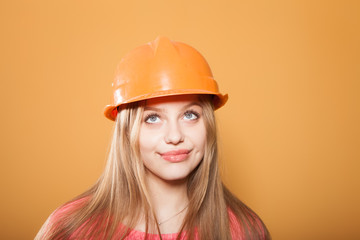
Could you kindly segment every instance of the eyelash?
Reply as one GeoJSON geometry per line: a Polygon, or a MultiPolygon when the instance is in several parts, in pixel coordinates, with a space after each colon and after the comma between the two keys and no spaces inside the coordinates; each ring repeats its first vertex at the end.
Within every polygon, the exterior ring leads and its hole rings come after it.
{"type": "Polygon", "coordinates": [[[149,115],[148,113],[144,119],[145,123],[146,122],[152,117],[160,117],[158,114],[154,113],[150,113],[149,115]]]}
{"type": "MultiPolygon", "coordinates": [[[[194,114],[196,117],[197,118],[193,120],[197,120],[200,116],[200,115],[197,111],[193,110],[188,110],[186,111],[185,111],[183,115],[190,114],[194,114]]],[[[145,123],[146,122],[152,117],[159,117],[160,119],[160,115],[156,113],[149,113],[149,115],[148,113],[144,119],[145,123]]]]}
{"type": "Polygon", "coordinates": [[[200,115],[197,111],[193,110],[188,110],[186,111],[185,111],[184,115],[189,114],[193,114],[197,117],[196,118],[195,120],[199,118],[200,116],[200,115]]]}

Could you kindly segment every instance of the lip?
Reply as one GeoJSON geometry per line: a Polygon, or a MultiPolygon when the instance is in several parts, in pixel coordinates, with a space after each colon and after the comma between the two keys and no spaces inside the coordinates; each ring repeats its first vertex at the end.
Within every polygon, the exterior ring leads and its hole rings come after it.
{"type": "Polygon", "coordinates": [[[173,150],[166,152],[160,154],[163,159],[167,161],[172,162],[174,163],[183,161],[187,159],[191,150],[183,149],[179,149],[177,150],[173,150]]]}

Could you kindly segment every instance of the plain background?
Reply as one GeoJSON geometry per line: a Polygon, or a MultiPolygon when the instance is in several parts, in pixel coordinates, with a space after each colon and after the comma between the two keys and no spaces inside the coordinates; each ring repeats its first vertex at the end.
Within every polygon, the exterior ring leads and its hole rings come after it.
{"type": "Polygon", "coordinates": [[[204,0],[168,1],[162,0],[104,1],[74,0],[48,1],[2,0],[0,4],[0,23],[1,29],[0,66],[1,158],[0,239],[32,239],[50,213],[58,206],[84,191],[95,182],[103,170],[113,123],[103,117],[102,109],[110,100],[111,84],[116,65],[125,53],[137,46],[153,40],[159,35],[190,44],[200,51],[208,61],[222,92],[230,94],[227,106],[217,111],[224,181],[234,193],[260,215],[276,240],[319,239],[360,239],[360,193],[360,138],[360,96],[360,6],[359,1],[249,1],[204,0]]]}

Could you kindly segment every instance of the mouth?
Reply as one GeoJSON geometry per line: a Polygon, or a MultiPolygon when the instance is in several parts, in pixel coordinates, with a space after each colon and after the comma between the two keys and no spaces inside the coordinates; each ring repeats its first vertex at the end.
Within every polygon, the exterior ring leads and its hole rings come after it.
{"type": "Polygon", "coordinates": [[[191,151],[192,150],[182,149],[177,149],[179,150],[174,150],[162,153],[160,155],[163,159],[170,162],[174,162],[174,163],[183,161],[187,159],[191,151]]]}

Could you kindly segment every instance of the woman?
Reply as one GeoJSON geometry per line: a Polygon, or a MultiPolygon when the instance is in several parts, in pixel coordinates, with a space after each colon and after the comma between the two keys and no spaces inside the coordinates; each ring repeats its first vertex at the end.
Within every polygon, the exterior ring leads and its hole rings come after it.
{"type": "Polygon", "coordinates": [[[159,37],[154,41],[135,49],[123,58],[119,65],[113,85],[113,103],[105,108],[105,117],[115,121],[113,137],[106,167],[101,177],[91,189],[61,207],[52,214],[37,235],[35,239],[161,239],[166,240],[175,239],[270,239],[268,231],[258,216],[237,198],[223,185],[219,174],[216,129],[214,110],[224,105],[228,97],[220,93],[206,60],[193,48],[185,44],[171,41],[164,37],[159,37]]]}

